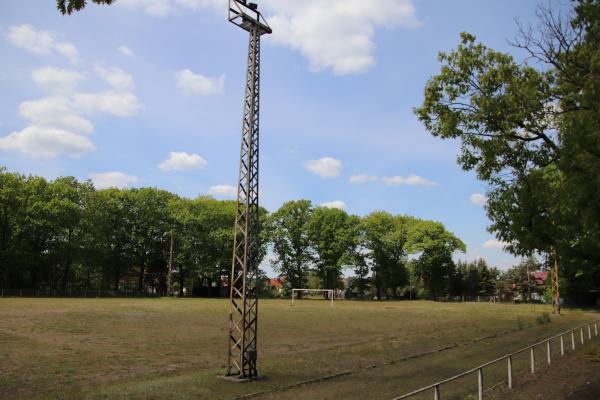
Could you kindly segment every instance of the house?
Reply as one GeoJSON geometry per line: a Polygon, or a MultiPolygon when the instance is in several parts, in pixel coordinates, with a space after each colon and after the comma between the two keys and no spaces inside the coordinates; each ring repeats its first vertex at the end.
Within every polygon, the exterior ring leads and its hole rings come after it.
{"type": "Polygon", "coordinates": [[[284,286],[285,283],[283,279],[279,278],[274,278],[269,280],[268,284],[271,288],[279,293],[282,293],[284,286]]]}
{"type": "Polygon", "coordinates": [[[533,278],[535,284],[539,286],[542,286],[546,284],[549,278],[549,272],[545,271],[535,271],[530,273],[531,277],[532,278],[533,278]]]}

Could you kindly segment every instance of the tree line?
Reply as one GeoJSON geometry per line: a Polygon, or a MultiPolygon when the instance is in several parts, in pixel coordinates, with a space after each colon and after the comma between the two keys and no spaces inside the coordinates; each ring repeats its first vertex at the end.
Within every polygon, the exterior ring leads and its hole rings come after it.
{"type": "Polygon", "coordinates": [[[120,290],[123,286],[142,291],[150,288],[160,293],[165,292],[172,237],[173,247],[172,266],[182,295],[184,287],[211,287],[219,284],[231,268],[232,228],[234,223],[236,203],[232,201],[219,201],[209,197],[183,198],[163,190],[149,188],[96,190],[90,182],[80,182],[72,177],[60,177],[51,182],[36,176],[26,176],[0,169],[0,286],[5,288],[100,289],[120,290]]]}
{"type": "MultiPolygon", "coordinates": [[[[154,188],[110,189],[96,190],[90,181],[81,182],[72,177],[63,177],[50,181],[38,176],[27,176],[2,169],[0,173],[0,286],[5,288],[102,289],[118,290],[124,288],[166,292],[170,264],[173,273],[172,278],[182,295],[184,289],[201,294],[218,294],[218,289],[226,286],[231,264],[236,202],[217,200],[211,197],[185,198],[154,188]]],[[[306,287],[310,272],[316,274],[323,288],[343,288],[344,270],[355,273],[357,287],[363,292],[372,286],[376,296],[396,296],[409,283],[408,264],[413,263],[428,290],[436,297],[444,293],[449,270],[453,268],[452,254],[456,251],[465,251],[465,244],[440,223],[378,211],[363,217],[351,215],[342,210],[313,206],[309,200],[288,201],[272,214],[261,208],[262,242],[261,259],[270,263],[291,287],[306,287]]]]}
{"type": "MultiPolygon", "coordinates": [[[[189,294],[211,296],[226,295],[231,263],[236,202],[202,196],[191,200],[156,188],[109,189],[97,190],[90,181],[81,182],[72,177],[62,177],[51,181],[35,176],[27,176],[0,169],[0,287],[7,289],[102,290],[128,290],[165,295],[169,284],[182,295],[189,294]]],[[[529,273],[545,268],[532,257],[505,272],[488,266],[482,258],[472,262],[454,261],[453,255],[466,250],[466,245],[439,222],[376,211],[362,217],[349,214],[341,209],[317,207],[308,200],[288,201],[272,214],[261,208],[261,260],[271,266],[283,280],[287,289],[306,288],[345,289],[348,297],[385,299],[450,298],[473,299],[478,296],[498,296],[505,299],[529,300],[543,297],[548,289],[533,282],[529,273]]],[[[267,276],[261,271],[260,284],[265,295],[274,294],[269,290],[267,276]]]]}

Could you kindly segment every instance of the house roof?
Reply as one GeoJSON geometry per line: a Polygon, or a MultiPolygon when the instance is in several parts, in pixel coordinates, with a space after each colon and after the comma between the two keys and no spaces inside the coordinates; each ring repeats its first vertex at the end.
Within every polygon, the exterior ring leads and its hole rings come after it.
{"type": "Polygon", "coordinates": [[[269,285],[275,287],[282,287],[284,283],[282,279],[278,278],[274,278],[269,280],[269,285]]]}
{"type": "Polygon", "coordinates": [[[535,279],[536,283],[541,284],[545,283],[548,280],[549,276],[549,272],[545,271],[533,271],[535,272],[531,272],[531,276],[535,279]]]}

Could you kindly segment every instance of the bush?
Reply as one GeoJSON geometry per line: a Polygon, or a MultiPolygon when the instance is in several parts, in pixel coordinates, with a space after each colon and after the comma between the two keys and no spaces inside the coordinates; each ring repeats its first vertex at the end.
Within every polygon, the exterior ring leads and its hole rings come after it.
{"type": "Polygon", "coordinates": [[[525,324],[524,323],[520,317],[517,317],[517,329],[519,330],[523,330],[525,328],[525,324]]]}
{"type": "Polygon", "coordinates": [[[543,312],[542,314],[536,317],[536,322],[541,325],[548,323],[552,322],[551,321],[550,315],[546,312],[543,312]]]}

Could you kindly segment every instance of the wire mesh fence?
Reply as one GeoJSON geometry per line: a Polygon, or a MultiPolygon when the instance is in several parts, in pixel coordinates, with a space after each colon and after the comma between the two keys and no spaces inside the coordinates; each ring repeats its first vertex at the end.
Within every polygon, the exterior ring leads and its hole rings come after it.
{"type": "Polygon", "coordinates": [[[113,298],[126,297],[151,298],[160,297],[159,294],[150,292],[124,289],[122,290],[97,290],[75,289],[57,290],[59,289],[0,289],[0,297],[41,297],[46,298],[50,297],[63,298],[71,297],[76,298],[113,298]]]}

